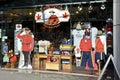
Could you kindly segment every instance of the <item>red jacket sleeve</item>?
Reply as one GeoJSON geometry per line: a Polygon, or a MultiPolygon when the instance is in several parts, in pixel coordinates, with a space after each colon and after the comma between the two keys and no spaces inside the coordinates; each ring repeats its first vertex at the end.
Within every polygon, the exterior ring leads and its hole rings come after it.
{"type": "Polygon", "coordinates": [[[34,38],[32,36],[31,45],[31,52],[34,48],[34,38]]]}
{"type": "Polygon", "coordinates": [[[22,37],[19,32],[16,36],[17,38],[21,39],[22,37]]]}

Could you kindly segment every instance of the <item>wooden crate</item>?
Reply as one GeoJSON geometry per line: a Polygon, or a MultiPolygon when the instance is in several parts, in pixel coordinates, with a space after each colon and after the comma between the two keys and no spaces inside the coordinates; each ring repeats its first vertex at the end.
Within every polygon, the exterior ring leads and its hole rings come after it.
{"type": "Polygon", "coordinates": [[[60,68],[60,55],[52,55],[57,58],[57,61],[53,62],[52,62],[48,59],[46,62],[46,70],[58,70],[59,72],[60,68]]]}
{"type": "Polygon", "coordinates": [[[47,62],[46,65],[46,69],[49,70],[60,70],[60,64],[58,63],[51,62],[47,62]]]}

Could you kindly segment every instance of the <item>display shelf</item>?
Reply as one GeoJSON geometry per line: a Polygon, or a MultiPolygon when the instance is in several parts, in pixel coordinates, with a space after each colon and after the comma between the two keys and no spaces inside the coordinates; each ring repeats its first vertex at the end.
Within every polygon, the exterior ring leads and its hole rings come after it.
{"type": "Polygon", "coordinates": [[[64,60],[66,60],[70,62],[68,63],[61,63],[61,67],[63,67],[60,69],[65,70],[73,71],[72,70],[72,56],[70,55],[61,55],[61,61],[64,60]]]}
{"type": "Polygon", "coordinates": [[[72,71],[72,56],[70,55],[52,55],[46,54],[48,55],[44,54],[35,54],[33,60],[34,61],[33,64],[34,69],[38,69],[39,71],[39,69],[50,70],[59,70],[57,71],[62,70],[68,69],[66,70],[72,71]],[[52,56],[57,57],[57,61],[51,61],[47,58],[51,56],[52,56]],[[66,64],[62,64],[62,60],[66,60],[70,62],[66,64]]]}
{"type": "Polygon", "coordinates": [[[41,69],[45,69],[45,66],[42,65],[45,64],[46,61],[45,61],[47,57],[47,55],[45,54],[39,54],[37,53],[35,54],[33,59],[34,59],[32,63],[33,63],[34,69],[39,69],[37,70],[41,69]]]}

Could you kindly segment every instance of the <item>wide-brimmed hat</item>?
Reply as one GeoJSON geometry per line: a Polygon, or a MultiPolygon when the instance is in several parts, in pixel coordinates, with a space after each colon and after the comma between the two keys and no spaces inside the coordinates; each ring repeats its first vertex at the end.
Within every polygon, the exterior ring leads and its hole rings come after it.
{"type": "Polygon", "coordinates": [[[81,24],[78,22],[76,26],[76,29],[81,29],[81,24]]]}
{"type": "Polygon", "coordinates": [[[55,13],[52,9],[49,13],[55,13]]]}
{"type": "Polygon", "coordinates": [[[27,27],[25,28],[23,29],[27,31],[31,30],[27,27]]]}
{"type": "Polygon", "coordinates": [[[101,36],[103,34],[102,30],[98,30],[97,35],[97,36],[101,36]]]}

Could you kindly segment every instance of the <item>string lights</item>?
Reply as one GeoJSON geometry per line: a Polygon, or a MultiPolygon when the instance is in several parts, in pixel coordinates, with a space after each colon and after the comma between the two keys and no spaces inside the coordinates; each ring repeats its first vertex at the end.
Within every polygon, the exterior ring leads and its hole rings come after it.
{"type": "Polygon", "coordinates": [[[90,6],[88,8],[89,11],[93,10],[93,7],[91,3],[90,2],[90,6]]]}
{"type": "MultiPolygon", "coordinates": [[[[24,8],[23,10],[23,6],[19,7],[12,8],[12,9],[5,12],[3,13],[7,15],[9,13],[11,18],[9,18],[9,19],[20,16],[24,16],[22,15],[29,17],[30,19],[33,15],[34,16],[35,11],[43,11],[44,10],[44,6],[50,5],[57,6],[64,10],[65,9],[69,10],[71,14],[69,14],[75,17],[74,15],[79,14],[77,15],[81,14],[83,16],[87,17],[87,14],[86,16],[87,13],[83,14],[84,12],[84,11],[88,10],[89,13],[95,11],[96,7],[98,9],[99,6],[99,9],[104,10],[106,9],[106,5],[104,4],[108,1],[106,0],[95,0],[93,1],[87,1],[77,2],[63,3],[50,4],[42,5],[38,5],[28,6],[24,6],[24,8]],[[98,6],[95,5],[96,3],[97,5],[98,6]]],[[[0,14],[2,13],[3,14],[1,11],[0,14]]]]}

